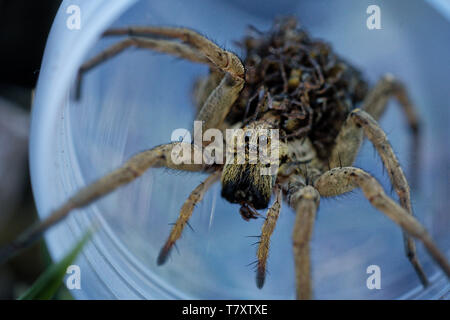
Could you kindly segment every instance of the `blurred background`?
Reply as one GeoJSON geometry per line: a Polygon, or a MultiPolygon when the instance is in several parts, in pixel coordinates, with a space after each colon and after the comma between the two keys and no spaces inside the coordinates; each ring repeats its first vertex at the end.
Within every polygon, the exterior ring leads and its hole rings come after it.
{"type": "MultiPolygon", "coordinates": [[[[29,180],[28,153],[29,129],[32,91],[35,87],[48,34],[53,20],[61,1],[57,0],[34,1],[22,0],[0,0],[0,243],[4,243],[12,238],[37,219],[29,180]]],[[[50,262],[49,257],[43,245],[37,244],[16,257],[6,264],[0,266],[0,299],[9,299],[16,298],[21,294],[31,285],[50,262]]]]}

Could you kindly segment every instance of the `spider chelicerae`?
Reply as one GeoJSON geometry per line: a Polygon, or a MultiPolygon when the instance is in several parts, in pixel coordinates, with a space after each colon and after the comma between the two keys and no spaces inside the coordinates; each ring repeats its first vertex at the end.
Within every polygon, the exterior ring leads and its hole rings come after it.
{"type": "Polygon", "coordinates": [[[280,133],[278,168],[273,175],[260,175],[264,163],[250,163],[246,157],[245,163],[180,164],[173,161],[172,152],[181,142],[163,144],[135,155],[119,168],[80,190],[47,218],[31,228],[0,252],[0,260],[4,260],[30,244],[49,228],[66,217],[74,209],[84,207],[119,187],[136,179],[150,168],[164,167],[179,170],[211,173],[207,179],[195,188],[185,202],[165,244],[161,250],[157,260],[158,264],[164,263],[191,216],[195,206],[214,183],[221,179],[223,197],[230,202],[241,204],[240,214],[247,220],[259,216],[256,210],[268,208],[258,243],[256,267],[256,282],[259,289],[264,285],[270,240],[278,218],[283,200],[296,211],[296,218],[292,236],[295,265],[297,299],[312,299],[310,255],[309,245],[320,197],[334,197],[360,187],[368,201],[401,227],[404,233],[406,255],[424,286],[429,283],[416,254],[414,238],[419,239],[443,271],[450,277],[450,265],[434,243],[426,230],[413,216],[409,186],[398,160],[384,132],[377,123],[391,97],[397,98],[408,121],[413,137],[413,145],[417,150],[419,138],[419,122],[417,114],[402,83],[390,75],[386,75],[370,89],[359,71],[333,52],[327,43],[310,38],[306,31],[298,27],[295,18],[277,19],[270,31],[264,32],[250,27],[250,34],[238,43],[247,52],[243,61],[231,52],[223,49],[200,34],[190,29],[154,26],[111,29],[104,32],[103,37],[124,36],[122,40],[83,64],[79,69],[76,94],[79,98],[82,76],[88,71],[130,47],[147,49],[208,65],[210,69],[209,75],[197,81],[194,90],[194,98],[197,109],[196,120],[201,121],[203,129],[217,128],[224,132],[227,128],[256,129],[276,129],[280,133]],[[386,194],[378,181],[363,169],[352,166],[365,135],[372,143],[380,156],[399,199],[399,204],[386,194]],[[275,201],[268,207],[273,193],[275,201]]]}

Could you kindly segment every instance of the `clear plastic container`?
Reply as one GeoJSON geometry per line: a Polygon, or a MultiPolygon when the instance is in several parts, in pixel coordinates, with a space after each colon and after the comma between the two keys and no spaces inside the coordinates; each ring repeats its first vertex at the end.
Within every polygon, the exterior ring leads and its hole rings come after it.
{"type": "MultiPolygon", "coordinates": [[[[110,26],[147,25],[185,26],[198,30],[222,46],[242,54],[233,41],[241,39],[250,23],[263,31],[269,28],[275,16],[296,15],[313,36],[325,39],[333,44],[336,51],[361,68],[372,83],[389,71],[406,83],[424,122],[421,184],[411,192],[415,213],[428,229],[441,249],[450,256],[450,216],[448,212],[449,112],[447,104],[450,99],[448,65],[450,29],[448,20],[426,2],[396,1],[381,4],[382,30],[368,30],[366,24],[368,1],[276,1],[250,0],[246,1],[176,0],[159,1],[105,0],[75,2],[81,9],[81,30],[69,30],[66,26],[70,1],[63,1],[51,30],[40,74],[32,118],[31,153],[31,171],[34,194],[40,216],[45,217],[78,189],[116,167],[135,153],[169,141],[174,128],[190,128],[195,113],[190,93],[195,79],[208,71],[206,67],[145,50],[130,49],[91,72],[85,77],[81,102],[75,103],[69,97],[78,67],[85,60],[117,40],[98,38],[110,26]]],[[[201,174],[179,173],[162,169],[150,170],[138,180],[82,210],[75,211],[69,218],[47,233],[46,238],[52,257],[60,259],[93,221],[102,225],[77,262],[81,269],[81,290],[72,290],[74,297],[81,299],[161,299],[184,298],[286,299],[295,298],[294,267],[291,242],[294,213],[285,204],[272,239],[266,284],[262,290],[256,288],[254,270],[246,265],[255,260],[256,249],[247,235],[259,235],[263,220],[245,222],[239,215],[238,206],[230,204],[220,197],[220,184],[215,186],[196,209],[190,222],[195,230],[186,229],[168,263],[158,268],[155,257],[170,231],[169,223],[176,221],[180,207],[193,188],[205,177],[201,174]]],[[[370,206],[359,191],[339,199],[322,199],[311,246],[315,297],[319,299],[354,299],[439,298],[449,291],[449,283],[419,243],[418,255],[433,284],[424,290],[404,254],[401,230],[387,218],[370,206]],[[366,287],[367,267],[374,264],[380,266],[382,274],[382,290],[370,290],[366,287]]],[[[381,122],[405,169],[409,173],[410,136],[404,118],[395,102],[391,102],[381,122]]],[[[389,192],[389,181],[370,145],[365,143],[355,164],[374,174],[389,192]]]]}

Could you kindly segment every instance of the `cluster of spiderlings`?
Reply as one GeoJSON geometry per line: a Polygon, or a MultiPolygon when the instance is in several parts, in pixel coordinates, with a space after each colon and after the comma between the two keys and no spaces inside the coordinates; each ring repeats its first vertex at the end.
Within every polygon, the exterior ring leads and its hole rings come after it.
{"type": "Polygon", "coordinates": [[[269,32],[262,32],[251,27],[251,35],[247,36],[240,44],[246,51],[246,56],[244,62],[246,70],[246,84],[240,97],[231,110],[228,120],[232,123],[243,120],[247,123],[258,119],[268,112],[274,113],[279,119],[280,136],[286,140],[308,136],[318,152],[319,157],[326,158],[339,130],[353,106],[363,99],[367,91],[367,86],[358,71],[336,55],[327,43],[312,39],[308,35],[303,29],[297,27],[297,21],[293,18],[278,20],[269,32]]]}

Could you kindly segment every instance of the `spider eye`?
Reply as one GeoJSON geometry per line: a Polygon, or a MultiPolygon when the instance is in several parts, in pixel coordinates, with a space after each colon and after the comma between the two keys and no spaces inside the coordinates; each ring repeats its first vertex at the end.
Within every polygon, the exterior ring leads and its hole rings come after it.
{"type": "Polygon", "coordinates": [[[252,133],[250,131],[246,131],[244,137],[245,143],[247,143],[247,145],[250,141],[250,140],[252,133]]]}

